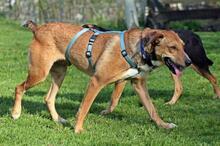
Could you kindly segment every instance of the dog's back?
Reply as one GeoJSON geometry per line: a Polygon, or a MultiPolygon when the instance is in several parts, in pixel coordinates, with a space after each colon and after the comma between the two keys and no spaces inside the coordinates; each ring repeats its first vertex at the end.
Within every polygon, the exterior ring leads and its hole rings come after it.
{"type": "Polygon", "coordinates": [[[207,56],[201,39],[198,35],[193,32],[189,30],[175,30],[175,31],[180,37],[183,41],[184,41],[185,45],[184,49],[185,51],[192,61],[193,64],[201,68],[202,68],[206,69],[207,67],[212,65],[213,63],[207,56]]]}

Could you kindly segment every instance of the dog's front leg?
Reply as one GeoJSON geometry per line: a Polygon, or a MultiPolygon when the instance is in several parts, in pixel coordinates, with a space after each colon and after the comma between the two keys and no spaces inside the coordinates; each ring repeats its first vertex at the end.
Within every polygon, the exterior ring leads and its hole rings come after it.
{"type": "Polygon", "coordinates": [[[77,114],[75,129],[75,133],[79,133],[83,131],[83,123],[86,116],[95,98],[99,92],[103,87],[103,84],[102,84],[98,81],[96,77],[92,77],[87,88],[87,90],[84,97],[77,114]]]}
{"type": "Polygon", "coordinates": [[[111,113],[115,108],[118,104],[119,100],[124,89],[126,84],[126,81],[119,81],[121,82],[116,82],[115,84],[115,88],[111,96],[111,100],[108,107],[107,108],[107,109],[102,111],[101,114],[104,115],[111,113]]]}
{"type": "Polygon", "coordinates": [[[179,76],[174,75],[176,74],[171,73],[171,77],[173,78],[174,82],[175,89],[174,92],[173,96],[170,101],[165,104],[170,104],[171,105],[175,104],[181,95],[182,95],[183,89],[182,83],[179,76]]]}
{"type": "Polygon", "coordinates": [[[132,84],[135,90],[139,96],[141,101],[145,108],[148,112],[151,118],[151,119],[155,121],[157,125],[162,127],[168,129],[174,128],[176,125],[172,123],[167,123],[162,120],[159,116],[150,98],[146,88],[145,78],[139,77],[141,78],[136,78],[132,80],[132,84]]]}

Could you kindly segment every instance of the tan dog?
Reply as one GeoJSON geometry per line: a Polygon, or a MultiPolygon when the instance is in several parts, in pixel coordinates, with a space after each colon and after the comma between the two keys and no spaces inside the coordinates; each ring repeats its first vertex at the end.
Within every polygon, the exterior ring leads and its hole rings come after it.
{"type": "MultiPolygon", "coordinates": [[[[188,55],[191,60],[191,67],[200,75],[209,80],[213,88],[215,93],[214,98],[220,98],[220,89],[218,85],[216,77],[214,76],[210,70],[210,66],[214,65],[213,64],[213,61],[208,58],[205,52],[205,50],[201,39],[198,35],[193,32],[189,30],[175,30],[175,31],[185,44],[184,49],[185,53],[188,55]]],[[[171,77],[173,78],[174,82],[174,86],[175,88],[174,93],[170,101],[166,102],[166,104],[170,104],[171,105],[176,103],[181,95],[183,91],[183,87],[182,83],[180,79],[181,76],[176,75],[173,73],[171,73],[171,77]]],[[[118,102],[120,97],[116,98],[113,98],[111,102],[110,101],[110,106],[105,110],[101,113],[103,114],[112,112],[118,102]]],[[[84,24],[83,27],[86,28],[95,29],[104,32],[112,31],[111,30],[98,26],[94,24],[84,24]]],[[[155,58],[152,58],[153,62],[155,58]]],[[[122,89],[121,92],[123,91],[122,89]]],[[[122,93],[117,93],[120,94],[122,93]]]]}
{"type": "MultiPolygon", "coordinates": [[[[146,73],[152,69],[143,60],[140,53],[140,41],[144,41],[144,50],[147,52],[155,51],[158,61],[155,65],[164,63],[172,70],[177,73],[181,71],[186,65],[189,59],[183,50],[183,43],[176,33],[172,31],[145,29],[132,29],[125,32],[125,39],[124,39],[126,50],[133,60],[138,66],[137,68],[131,68],[122,55],[120,49],[120,38],[118,34],[101,34],[97,37],[93,46],[93,61],[95,68],[95,72],[89,64],[87,58],[85,57],[86,49],[89,39],[93,33],[92,31],[87,32],[79,37],[75,44],[72,47],[70,53],[70,62],[83,72],[91,76],[85,95],[78,111],[75,128],[75,132],[78,133],[83,130],[83,122],[96,96],[102,88],[111,83],[115,83],[115,89],[112,95],[112,98],[120,97],[119,92],[124,86],[126,80],[130,80],[142,103],[152,119],[156,122],[157,125],[167,129],[175,127],[175,124],[164,122],[157,113],[147,91],[145,81],[146,73]],[[138,74],[132,74],[138,70],[138,74]]],[[[27,79],[21,84],[16,87],[15,92],[15,103],[12,112],[12,117],[15,119],[19,118],[21,113],[21,102],[23,94],[25,91],[45,80],[48,74],[50,73],[52,77],[52,84],[48,93],[45,99],[47,105],[53,120],[59,122],[65,122],[65,120],[59,116],[55,108],[55,98],[65,76],[68,64],[67,66],[65,55],[66,47],[74,35],[84,28],[80,26],[62,23],[49,23],[39,26],[28,20],[26,26],[30,28],[34,35],[29,52],[29,69],[27,79]]]]}

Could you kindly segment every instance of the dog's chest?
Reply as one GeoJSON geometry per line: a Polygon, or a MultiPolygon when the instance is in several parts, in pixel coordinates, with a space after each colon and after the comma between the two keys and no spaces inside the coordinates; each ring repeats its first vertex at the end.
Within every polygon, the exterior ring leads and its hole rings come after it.
{"type": "Polygon", "coordinates": [[[141,66],[137,67],[139,68],[131,68],[124,72],[122,76],[122,79],[129,79],[134,78],[140,76],[145,76],[146,74],[147,73],[151,71],[152,69],[152,67],[150,67],[147,65],[143,65],[141,66]]]}
{"type": "Polygon", "coordinates": [[[159,61],[152,61],[153,66],[154,65],[153,67],[146,65],[148,64],[143,65],[139,65],[138,68],[131,68],[124,72],[122,76],[122,79],[129,79],[134,78],[140,76],[144,76],[148,73],[152,71],[154,69],[162,65],[163,64],[159,61]]]}

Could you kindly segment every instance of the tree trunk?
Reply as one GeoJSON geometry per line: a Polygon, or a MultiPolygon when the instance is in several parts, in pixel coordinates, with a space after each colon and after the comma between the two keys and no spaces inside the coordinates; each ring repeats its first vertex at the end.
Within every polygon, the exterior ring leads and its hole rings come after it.
{"type": "Polygon", "coordinates": [[[135,5],[135,1],[133,0],[125,0],[125,19],[127,27],[127,28],[138,27],[139,25],[137,14],[137,13],[135,5]]]}

